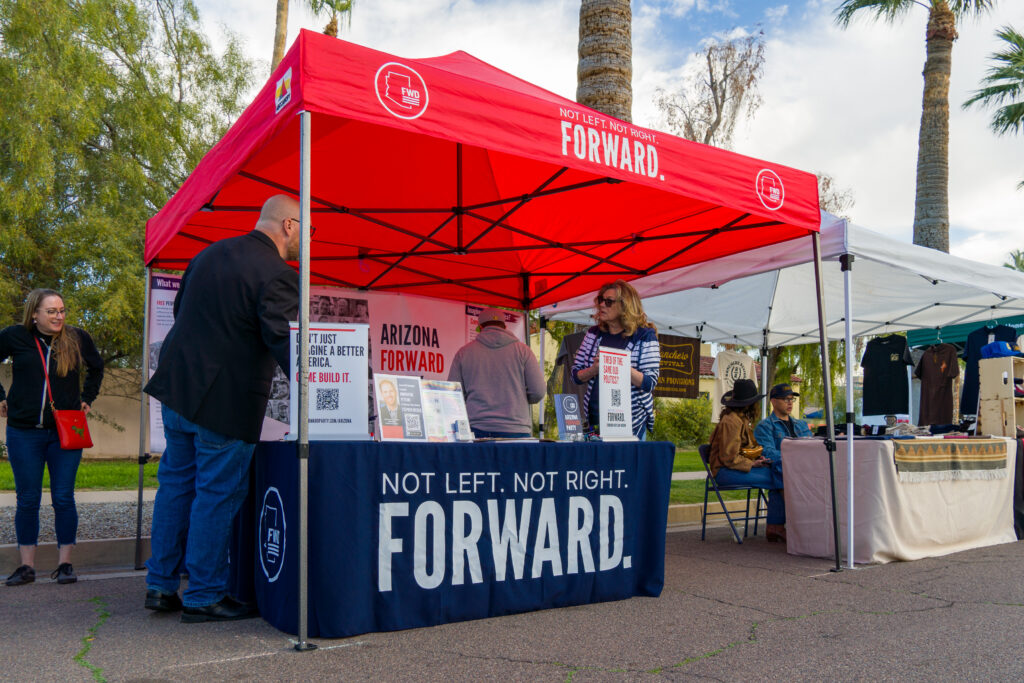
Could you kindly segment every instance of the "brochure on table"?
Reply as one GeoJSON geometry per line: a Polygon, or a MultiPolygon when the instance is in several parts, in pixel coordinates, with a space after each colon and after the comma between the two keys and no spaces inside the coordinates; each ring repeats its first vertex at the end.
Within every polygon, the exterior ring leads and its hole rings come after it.
{"type": "MultiPolygon", "coordinates": [[[[308,334],[309,381],[308,432],[309,440],[369,440],[367,417],[368,411],[367,387],[369,360],[368,325],[356,323],[335,323],[319,322],[310,326],[308,334]]],[[[291,344],[294,351],[291,355],[290,396],[299,396],[297,365],[299,353],[297,323],[290,323],[291,344]]],[[[292,441],[298,437],[298,401],[292,400],[289,405],[289,432],[285,438],[292,441]]]]}
{"type": "Polygon", "coordinates": [[[558,427],[559,440],[566,441],[572,441],[581,439],[583,435],[582,423],[578,398],[575,394],[555,394],[554,402],[558,427]]]}
{"type": "Polygon", "coordinates": [[[423,379],[418,377],[382,374],[375,374],[374,381],[378,420],[378,432],[382,441],[417,441],[448,442],[472,440],[462,389],[458,382],[423,379]]]}
{"type": "Polygon", "coordinates": [[[602,440],[635,440],[632,430],[631,379],[630,352],[619,349],[599,347],[599,417],[600,435],[602,440]]]}

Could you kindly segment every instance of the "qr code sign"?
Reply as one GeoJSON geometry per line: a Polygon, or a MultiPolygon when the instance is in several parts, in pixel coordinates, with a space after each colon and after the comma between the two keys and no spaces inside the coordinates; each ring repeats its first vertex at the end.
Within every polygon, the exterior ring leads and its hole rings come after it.
{"type": "Polygon", "coordinates": [[[611,403],[613,407],[621,407],[621,389],[611,389],[611,403]]]}
{"type": "Polygon", "coordinates": [[[336,411],[339,407],[339,394],[340,390],[336,388],[330,389],[316,388],[316,410],[321,411],[336,411]]]}

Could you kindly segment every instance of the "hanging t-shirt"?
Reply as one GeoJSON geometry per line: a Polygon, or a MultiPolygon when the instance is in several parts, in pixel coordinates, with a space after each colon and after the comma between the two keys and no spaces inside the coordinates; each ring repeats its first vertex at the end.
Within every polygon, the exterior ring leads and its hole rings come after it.
{"type": "Polygon", "coordinates": [[[952,345],[943,343],[932,346],[925,351],[919,362],[915,371],[915,376],[921,379],[921,394],[918,424],[922,426],[953,423],[953,380],[959,376],[959,365],[956,348],[952,345]]]}
{"type": "Polygon", "coordinates": [[[979,402],[979,367],[978,362],[981,357],[980,351],[983,346],[994,341],[1002,341],[1013,342],[1016,338],[1016,332],[1014,328],[1004,325],[1000,325],[992,328],[984,326],[973,331],[968,335],[962,356],[966,363],[964,372],[963,389],[961,394],[960,409],[961,416],[968,415],[977,415],[979,402]]]}
{"type": "Polygon", "coordinates": [[[863,415],[909,414],[909,388],[906,368],[912,361],[905,336],[891,335],[872,339],[868,343],[861,361],[864,376],[863,385],[863,415]]]}
{"type": "Polygon", "coordinates": [[[747,354],[735,351],[725,350],[718,354],[712,366],[712,371],[716,378],[714,384],[711,399],[712,422],[718,422],[722,408],[721,397],[733,388],[734,382],[738,379],[755,379],[755,360],[747,354]]]}

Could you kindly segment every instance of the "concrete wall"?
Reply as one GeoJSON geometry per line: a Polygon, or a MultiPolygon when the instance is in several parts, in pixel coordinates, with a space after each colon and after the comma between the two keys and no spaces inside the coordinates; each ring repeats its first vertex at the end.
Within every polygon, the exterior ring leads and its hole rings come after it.
{"type": "MultiPolygon", "coordinates": [[[[139,444],[140,370],[108,368],[105,373],[100,395],[94,403],[89,418],[90,431],[95,447],[84,451],[84,457],[90,459],[106,459],[137,458],[139,444]]],[[[11,364],[0,364],[0,382],[8,390],[11,383],[11,364]]],[[[6,418],[0,418],[0,441],[6,441],[6,418]]]]}

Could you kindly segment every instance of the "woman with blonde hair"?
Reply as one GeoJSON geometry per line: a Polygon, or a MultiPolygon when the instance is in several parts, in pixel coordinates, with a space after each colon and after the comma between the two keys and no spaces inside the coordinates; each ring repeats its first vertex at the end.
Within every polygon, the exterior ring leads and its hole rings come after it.
{"type": "Polygon", "coordinates": [[[35,557],[39,528],[39,513],[44,466],[48,469],[60,566],[51,575],[61,585],[77,581],[71,562],[71,551],[76,541],[78,518],[74,495],[75,479],[83,450],[65,450],[61,448],[50,403],[58,410],[81,409],[87,412],[98,394],[103,374],[103,363],[90,336],[83,330],[65,324],[66,309],[61,294],[51,289],[35,289],[27,296],[22,324],[0,329],[0,363],[10,357],[13,364],[10,392],[0,385],[0,417],[7,417],[6,444],[16,490],[15,530],[22,564],[5,580],[8,586],[24,585],[35,580],[35,557]],[[85,372],[84,389],[79,376],[84,366],[85,372]]]}
{"type": "Polygon", "coordinates": [[[587,390],[583,400],[583,410],[593,430],[599,423],[599,384],[596,380],[599,371],[598,348],[603,346],[625,350],[630,354],[630,378],[633,434],[642,440],[653,429],[654,415],[653,392],[659,378],[660,364],[660,347],[655,326],[647,321],[639,295],[633,287],[622,279],[602,285],[595,299],[595,311],[593,318],[597,324],[588,330],[575,357],[571,374],[577,384],[587,384],[587,390]]]}

